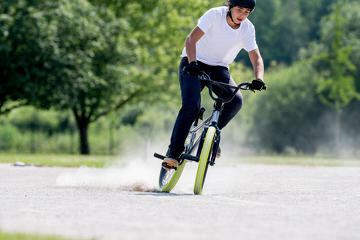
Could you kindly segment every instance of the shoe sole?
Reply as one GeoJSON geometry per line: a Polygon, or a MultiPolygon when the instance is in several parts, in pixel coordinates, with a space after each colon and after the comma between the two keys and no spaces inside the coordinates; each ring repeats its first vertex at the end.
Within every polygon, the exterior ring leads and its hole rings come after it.
{"type": "MultiPolygon", "coordinates": [[[[163,160],[168,166],[177,168],[179,165],[178,161],[175,160],[170,158],[164,158],[164,160],[163,160]]],[[[164,169],[169,170],[171,169],[169,168],[165,168],[167,167],[162,166],[164,169]]]]}

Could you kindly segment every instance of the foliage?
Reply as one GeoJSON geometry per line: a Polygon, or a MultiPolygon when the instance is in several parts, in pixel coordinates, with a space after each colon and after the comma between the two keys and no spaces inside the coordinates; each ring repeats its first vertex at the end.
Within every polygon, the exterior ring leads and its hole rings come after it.
{"type": "Polygon", "coordinates": [[[30,164],[36,166],[47,166],[52,167],[56,166],[61,167],[78,167],[82,166],[102,168],[113,163],[117,160],[115,156],[103,155],[87,156],[72,154],[52,154],[54,153],[48,154],[13,154],[7,153],[5,154],[0,154],[0,163],[9,163],[22,162],[26,164],[30,164]]]}
{"type": "MultiPolygon", "coordinates": [[[[78,148],[76,125],[72,115],[62,111],[42,110],[38,110],[32,107],[25,107],[14,110],[0,119],[0,152],[22,153],[75,154],[78,148]]],[[[141,148],[143,143],[144,137],[148,140],[151,139],[155,141],[163,140],[168,138],[178,109],[174,107],[170,110],[168,107],[161,105],[154,106],[141,104],[136,106],[127,106],[121,113],[113,114],[101,119],[90,126],[89,131],[89,142],[92,146],[92,153],[96,155],[115,155],[125,151],[128,148],[135,145],[141,148]],[[132,121],[127,120],[133,118],[134,112],[135,111],[136,117],[132,121]]]]}
{"type": "Polygon", "coordinates": [[[312,43],[311,47],[307,50],[302,51],[303,56],[311,56],[309,60],[320,76],[317,80],[317,90],[320,100],[325,104],[335,109],[336,113],[334,117],[335,129],[334,135],[336,146],[333,150],[338,154],[342,150],[348,151],[349,147],[357,140],[354,139],[346,144],[347,138],[342,131],[346,131],[345,125],[357,125],[357,120],[354,119],[348,120],[346,115],[342,116],[344,109],[348,112],[347,106],[357,104],[352,102],[359,102],[360,98],[360,92],[359,65],[358,58],[360,51],[359,32],[360,26],[359,22],[360,16],[358,13],[360,6],[359,2],[340,1],[332,6],[332,12],[321,20],[321,41],[312,43]],[[345,119],[345,124],[342,124],[345,119]]]}
{"type": "Polygon", "coordinates": [[[8,151],[14,149],[18,143],[19,138],[20,140],[21,135],[19,131],[13,126],[10,124],[1,124],[0,127],[0,151],[8,151]]]}
{"type": "Polygon", "coordinates": [[[144,80],[141,82],[144,93],[141,99],[147,102],[155,102],[159,100],[166,101],[174,101],[174,94],[179,95],[177,88],[177,79],[178,65],[180,60],[179,56],[184,46],[185,38],[196,24],[196,20],[205,12],[209,3],[199,0],[192,1],[180,0],[157,0],[135,1],[99,0],[92,0],[96,5],[108,7],[122,19],[129,23],[129,29],[124,37],[135,45],[133,52],[136,56],[136,61],[132,63],[129,67],[134,70],[134,74],[128,77],[144,80]]]}
{"type": "Polygon", "coordinates": [[[34,152],[32,153],[41,152],[66,153],[75,153],[75,134],[76,128],[75,123],[70,114],[65,112],[45,111],[40,111],[32,107],[24,107],[15,110],[0,119],[0,150],[8,152],[34,152]]]}
{"type": "MultiPolygon", "coordinates": [[[[360,3],[357,1],[340,1],[340,3],[333,6],[333,10],[331,14],[323,18],[319,25],[321,26],[320,31],[321,40],[311,42],[307,49],[302,49],[300,52],[301,59],[306,59],[319,60],[316,56],[320,56],[323,61],[313,61],[313,65],[317,70],[329,75],[331,73],[325,71],[333,67],[336,62],[333,61],[336,60],[340,64],[337,64],[336,68],[340,68],[340,73],[347,76],[352,76],[355,81],[355,88],[359,93],[360,89],[360,23],[360,3]],[[332,62],[330,60],[331,58],[335,58],[332,62]],[[330,63],[334,65],[330,67],[330,63]]],[[[334,68],[332,74],[336,74],[334,68]]]]}
{"type": "Polygon", "coordinates": [[[320,94],[320,98],[324,103],[333,107],[336,109],[340,109],[350,103],[356,97],[360,98],[360,96],[356,91],[355,84],[355,80],[352,74],[356,69],[355,65],[351,62],[350,57],[352,53],[352,46],[343,46],[342,40],[344,33],[342,29],[345,19],[341,16],[339,11],[340,5],[335,5],[333,14],[323,19],[329,22],[326,23],[333,25],[333,30],[324,34],[323,38],[330,38],[326,35],[331,35],[331,44],[328,53],[325,53],[315,58],[319,63],[322,76],[318,84],[318,91],[320,94]]]}
{"type": "MultiPolygon", "coordinates": [[[[49,48],[49,42],[45,40],[47,35],[51,29],[44,25],[45,19],[41,14],[37,14],[34,8],[30,8],[24,7],[27,5],[26,1],[2,1],[0,4],[0,53],[1,58],[0,63],[0,79],[1,83],[0,94],[0,113],[6,112],[19,105],[23,105],[29,102],[27,99],[32,99],[34,95],[38,90],[35,84],[42,84],[46,88],[50,87],[46,76],[50,74],[50,69],[55,67],[59,62],[56,55],[49,48]],[[19,101],[19,104],[14,104],[8,108],[4,106],[8,100],[19,101]]],[[[39,2],[33,1],[34,5],[39,5],[39,2]]]]}
{"type": "Polygon", "coordinates": [[[59,236],[50,236],[33,234],[15,233],[6,233],[0,230],[0,239],[3,240],[43,240],[71,240],[68,238],[61,237],[59,236]]]}
{"type": "Polygon", "coordinates": [[[178,55],[182,47],[186,35],[193,26],[194,5],[200,16],[202,1],[191,2],[185,1],[158,1],[132,2],[94,1],[95,6],[84,0],[75,1],[63,0],[54,2],[26,1],[19,1],[14,3],[8,2],[4,3],[4,9],[8,9],[4,18],[7,24],[4,32],[6,47],[0,48],[8,51],[5,55],[10,57],[3,62],[9,65],[3,69],[16,69],[2,78],[13,84],[17,84],[18,88],[22,90],[21,97],[33,104],[40,107],[53,107],[63,110],[72,109],[80,132],[81,152],[86,154],[90,152],[87,141],[87,133],[88,125],[101,117],[121,108],[130,102],[153,101],[169,96],[159,92],[175,90],[174,84],[168,81],[169,77],[176,78],[178,55]],[[17,53],[17,58],[11,57],[13,52],[17,53]],[[122,15],[115,16],[115,12],[122,15]]]}
{"type": "Polygon", "coordinates": [[[13,3],[8,3],[7,7],[12,11],[8,16],[14,18],[9,22],[7,39],[10,57],[3,62],[14,66],[7,66],[3,68],[16,69],[1,79],[7,79],[7,82],[19,85],[23,92],[22,97],[38,107],[53,107],[64,110],[69,109],[73,110],[80,132],[83,153],[88,153],[86,129],[89,123],[95,121],[101,116],[107,114],[112,110],[119,108],[139,92],[139,87],[127,83],[126,78],[120,79],[125,74],[126,68],[122,68],[121,64],[128,64],[131,60],[130,52],[127,45],[120,45],[118,35],[126,33],[126,23],[117,18],[107,9],[98,10],[85,0],[73,1],[64,0],[60,1],[40,3],[36,1],[32,2],[20,1],[13,3]]]}
{"type": "MultiPolygon", "coordinates": [[[[115,154],[123,150],[126,142],[140,143],[143,137],[167,139],[180,103],[177,75],[179,58],[186,36],[196,24],[196,20],[210,7],[224,5],[224,1],[147,0],[141,1],[109,0],[44,1],[34,0],[0,1],[0,114],[7,113],[12,109],[28,103],[42,109],[55,109],[59,112],[20,109],[0,123],[0,151],[51,152],[62,152],[73,153],[80,144],[74,142],[74,137],[81,137],[83,144],[89,141],[95,154],[107,153],[115,154]]],[[[319,142],[332,136],[324,128],[326,115],[332,116],[333,112],[328,106],[342,109],[342,127],[350,138],[346,141],[355,145],[360,141],[357,126],[360,85],[360,3],[354,0],[271,0],[273,1],[258,1],[256,11],[249,16],[256,28],[258,44],[268,69],[265,79],[269,86],[268,92],[256,94],[244,93],[244,105],[239,117],[231,124],[226,137],[238,143],[246,142],[252,146],[263,146],[267,151],[286,152],[288,148],[303,152],[314,152],[319,142]],[[299,59],[311,59],[302,64],[295,62],[299,59]]],[[[252,80],[252,71],[237,62],[231,68],[231,73],[236,82],[252,80]]],[[[206,89],[203,93],[203,104],[211,108],[206,89]]],[[[249,63],[248,58],[244,52],[237,59],[249,63]]],[[[91,151],[85,147],[83,153],[91,151]]]]}
{"type": "Polygon", "coordinates": [[[322,114],[325,110],[319,101],[316,97],[316,86],[314,80],[317,74],[307,65],[301,64],[297,64],[288,68],[284,67],[273,69],[267,75],[268,90],[265,92],[253,97],[252,108],[249,112],[249,117],[251,120],[251,125],[248,131],[248,144],[255,146],[259,149],[281,153],[291,148],[298,152],[311,153],[315,152],[319,142],[324,138],[325,127],[322,123],[322,114]]]}
{"type": "Polygon", "coordinates": [[[266,66],[280,64],[285,64],[289,65],[298,59],[298,52],[301,48],[305,48],[311,40],[319,38],[319,22],[322,16],[326,15],[329,11],[330,4],[338,0],[319,0],[315,1],[293,0],[273,0],[271,1],[258,1],[255,11],[249,17],[253,22],[255,26],[257,34],[257,41],[262,54],[266,66]]]}

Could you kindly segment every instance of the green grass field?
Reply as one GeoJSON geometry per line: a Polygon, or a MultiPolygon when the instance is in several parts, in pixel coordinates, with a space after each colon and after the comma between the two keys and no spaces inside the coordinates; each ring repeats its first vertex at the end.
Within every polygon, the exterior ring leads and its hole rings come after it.
{"type": "MultiPolygon", "coordinates": [[[[59,155],[37,154],[0,154],[0,163],[10,163],[21,162],[37,166],[62,167],[75,167],[84,166],[101,168],[110,164],[120,158],[116,156],[101,156],[93,155],[89,156],[75,155],[59,155]]],[[[278,155],[276,156],[244,156],[234,159],[226,159],[227,162],[236,164],[240,163],[249,164],[259,164],[282,165],[316,166],[360,166],[360,158],[338,158],[332,157],[310,156],[286,156],[278,155]]],[[[220,161],[224,158],[221,158],[217,161],[220,161]]]]}
{"type": "Polygon", "coordinates": [[[64,167],[76,167],[83,166],[103,168],[107,164],[111,163],[118,158],[114,156],[93,156],[71,155],[64,155],[32,154],[0,154],[0,163],[10,163],[21,162],[37,166],[64,167]]]}
{"type": "Polygon", "coordinates": [[[13,233],[5,233],[1,231],[0,232],[0,240],[70,240],[69,238],[65,238],[56,236],[43,236],[31,234],[13,233]]]}

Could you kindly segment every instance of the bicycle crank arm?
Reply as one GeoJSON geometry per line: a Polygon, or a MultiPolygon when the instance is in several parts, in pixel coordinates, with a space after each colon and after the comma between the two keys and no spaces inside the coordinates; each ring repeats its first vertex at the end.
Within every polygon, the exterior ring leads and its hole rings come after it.
{"type": "Polygon", "coordinates": [[[180,157],[182,159],[184,159],[192,161],[199,162],[199,158],[195,156],[188,154],[183,153],[180,157]]]}
{"type": "Polygon", "coordinates": [[[157,153],[154,153],[154,157],[158,158],[162,160],[164,160],[165,156],[161,155],[157,153]]]}
{"type": "MultiPolygon", "coordinates": [[[[183,153],[180,157],[181,160],[185,159],[188,160],[192,161],[199,162],[199,158],[195,156],[188,154],[183,153]]],[[[165,160],[163,159],[167,157],[165,156],[161,155],[157,153],[154,153],[154,157],[158,158],[162,160],[165,160]]]]}

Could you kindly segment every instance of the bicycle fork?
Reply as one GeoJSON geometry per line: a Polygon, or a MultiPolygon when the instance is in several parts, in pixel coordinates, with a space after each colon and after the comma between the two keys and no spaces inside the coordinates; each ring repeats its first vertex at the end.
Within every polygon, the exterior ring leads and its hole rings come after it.
{"type": "Polygon", "coordinates": [[[219,102],[216,102],[214,105],[214,110],[211,123],[211,126],[215,127],[216,131],[215,137],[212,148],[212,153],[211,158],[209,163],[212,167],[215,163],[216,155],[219,147],[220,139],[220,132],[221,132],[217,124],[218,124],[219,117],[223,107],[223,104],[219,102]]]}

